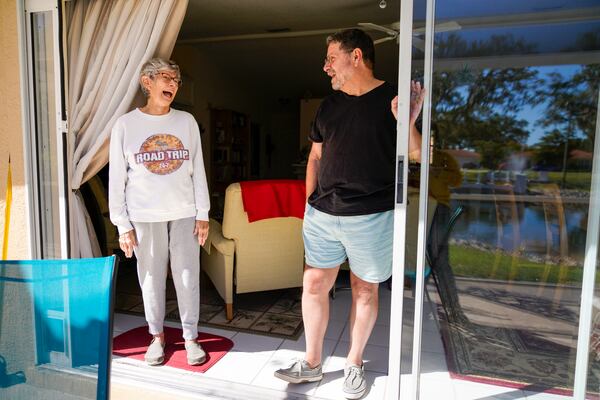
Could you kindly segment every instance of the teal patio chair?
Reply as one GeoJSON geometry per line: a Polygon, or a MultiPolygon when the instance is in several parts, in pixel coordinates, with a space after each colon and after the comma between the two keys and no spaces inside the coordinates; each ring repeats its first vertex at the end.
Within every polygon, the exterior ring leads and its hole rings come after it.
{"type": "Polygon", "coordinates": [[[116,257],[64,260],[0,261],[0,380],[0,399],[108,399],[112,348],[113,303],[117,264],[116,257]]]}

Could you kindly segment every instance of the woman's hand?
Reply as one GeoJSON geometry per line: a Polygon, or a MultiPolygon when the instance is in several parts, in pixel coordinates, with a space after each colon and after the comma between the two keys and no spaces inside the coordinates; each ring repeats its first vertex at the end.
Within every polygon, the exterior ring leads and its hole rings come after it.
{"type": "Polygon", "coordinates": [[[121,249],[125,254],[126,258],[131,258],[133,254],[134,248],[137,247],[137,241],[135,231],[134,229],[119,235],[119,244],[121,249]]]}
{"type": "Polygon", "coordinates": [[[208,221],[196,220],[195,223],[194,235],[197,235],[198,239],[199,246],[203,246],[207,238],[209,229],[209,223],[208,221]]]}

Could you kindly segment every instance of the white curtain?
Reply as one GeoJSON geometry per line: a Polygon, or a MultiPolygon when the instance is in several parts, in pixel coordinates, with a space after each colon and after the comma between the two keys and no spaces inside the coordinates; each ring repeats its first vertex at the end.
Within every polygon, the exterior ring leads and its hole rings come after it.
{"type": "Polygon", "coordinates": [[[99,256],[101,252],[88,214],[79,191],[80,186],[99,171],[108,161],[109,136],[113,124],[116,119],[133,108],[140,99],[139,93],[138,74],[143,63],[154,56],[168,58],[172,51],[187,8],[188,0],[76,0],[70,4],[67,42],[68,58],[68,101],[70,172],[71,195],[70,202],[71,238],[71,257],[76,258],[99,256]]]}

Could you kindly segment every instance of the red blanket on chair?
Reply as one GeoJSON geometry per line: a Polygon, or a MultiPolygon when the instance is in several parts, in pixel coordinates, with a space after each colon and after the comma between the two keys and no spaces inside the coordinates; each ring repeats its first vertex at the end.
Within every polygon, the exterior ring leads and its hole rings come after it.
{"type": "Polygon", "coordinates": [[[243,203],[245,212],[247,213],[249,222],[254,222],[263,219],[282,217],[296,217],[302,219],[304,215],[305,204],[306,200],[305,193],[305,182],[300,180],[260,180],[256,181],[246,181],[240,182],[243,203]]]}

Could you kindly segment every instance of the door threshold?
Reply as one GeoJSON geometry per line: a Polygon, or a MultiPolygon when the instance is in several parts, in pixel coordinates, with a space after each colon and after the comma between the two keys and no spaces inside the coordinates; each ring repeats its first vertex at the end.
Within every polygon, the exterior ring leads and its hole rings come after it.
{"type": "Polygon", "coordinates": [[[148,367],[144,365],[135,365],[131,363],[121,362],[113,360],[111,368],[111,384],[127,387],[138,387],[145,390],[160,392],[164,395],[171,395],[175,398],[185,397],[207,400],[238,400],[242,398],[249,400],[262,400],[266,399],[281,400],[327,400],[323,398],[297,393],[264,388],[248,384],[232,382],[191,373],[178,373],[173,369],[162,369],[165,367],[148,367]]]}

